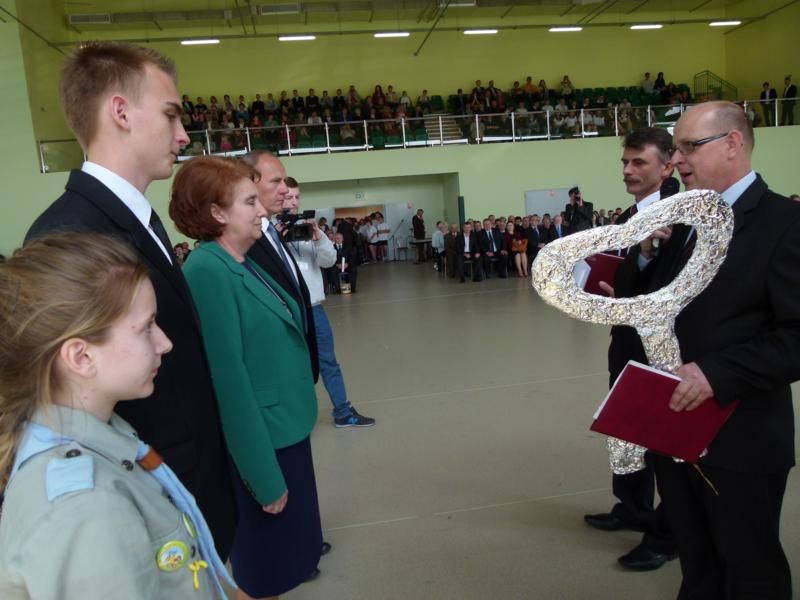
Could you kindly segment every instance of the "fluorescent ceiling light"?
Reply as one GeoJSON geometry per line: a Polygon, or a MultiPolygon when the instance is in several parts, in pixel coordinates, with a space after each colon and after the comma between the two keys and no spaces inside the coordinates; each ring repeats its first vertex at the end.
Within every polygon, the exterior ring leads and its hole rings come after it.
{"type": "Polygon", "coordinates": [[[191,40],[185,40],[181,41],[181,45],[205,45],[218,44],[220,43],[219,39],[195,39],[191,40]]]}
{"type": "Polygon", "coordinates": [[[466,35],[490,35],[499,33],[497,29],[469,29],[462,32],[466,35]]]}
{"type": "Polygon", "coordinates": [[[316,39],[316,35],[290,35],[286,36],[279,36],[279,41],[311,41],[316,39]]]}
{"type": "Polygon", "coordinates": [[[565,27],[553,27],[549,28],[549,32],[577,32],[582,31],[582,27],[572,26],[565,27]]]}
{"type": "Polygon", "coordinates": [[[375,33],[374,36],[376,38],[394,38],[409,37],[411,33],[407,32],[386,32],[382,33],[375,33]]]}
{"type": "Polygon", "coordinates": [[[709,23],[709,26],[715,27],[726,26],[734,26],[742,24],[740,20],[729,20],[727,21],[713,21],[709,23]]]}
{"type": "Polygon", "coordinates": [[[632,30],[645,30],[656,29],[660,29],[664,26],[661,24],[642,24],[640,25],[633,25],[629,28],[632,30]]]}

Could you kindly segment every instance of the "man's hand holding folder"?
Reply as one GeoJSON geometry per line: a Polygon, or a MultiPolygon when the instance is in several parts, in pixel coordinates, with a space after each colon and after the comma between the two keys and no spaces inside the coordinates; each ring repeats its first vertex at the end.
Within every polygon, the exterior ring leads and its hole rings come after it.
{"type": "Polygon", "coordinates": [[[640,445],[659,453],[695,463],[717,434],[736,406],[737,402],[723,408],[713,398],[711,389],[697,365],[692,363],[683,366],[679,372],[684,378],[633,361],[629,361],[595,415],[591,430],[640,445]]]}

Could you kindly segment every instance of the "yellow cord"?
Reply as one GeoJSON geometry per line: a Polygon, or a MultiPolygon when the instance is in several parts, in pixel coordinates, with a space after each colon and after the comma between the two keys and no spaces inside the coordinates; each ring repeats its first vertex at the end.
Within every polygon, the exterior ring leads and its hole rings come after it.
{"type": "Polygon", "coordinates": [[[199,590],[200,586],[199,580],[198,573],[201,568],[205,569],[209,568],[207,562],[203,560],[197,560],[187,566],[193,574],[193,585],[196,590],[199,590]]]}
{"type": "Polygon", "coordinates": [[[720,496],[717,490],[713,484],[706,476],[701,469],[698,464],[693,464],[693,466],[708,485],[716,496],[720,496]]]}

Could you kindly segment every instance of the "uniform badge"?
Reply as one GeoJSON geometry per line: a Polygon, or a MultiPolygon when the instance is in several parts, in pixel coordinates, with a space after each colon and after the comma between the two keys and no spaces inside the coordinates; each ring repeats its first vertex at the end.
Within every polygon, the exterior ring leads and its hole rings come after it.
{"type": "Polygon", "coordinates": [[[166,543],[157,551],[156,562],[159,569],[165,572],[173,572],[177,571],[183,567],[188,559],[189,553],[187,546],[182,542],[178,540],[174,540],[166,543]]]}
{"type": "Polygon", "coordinates": [[[197,534],[193,524],[190,517],[186,513],[182,513],[182,518],[185,528],[189,534],[192,538],[196,538],[197,534]]]}

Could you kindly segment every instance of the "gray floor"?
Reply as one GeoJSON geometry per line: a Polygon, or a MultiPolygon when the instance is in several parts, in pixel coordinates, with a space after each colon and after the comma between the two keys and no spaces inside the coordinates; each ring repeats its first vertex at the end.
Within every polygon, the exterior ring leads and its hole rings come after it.
{"type": "MultiPolygon", "coordinates": [[[[616,558],[633,547],[640,538],[633,532],[604,533],[590,529],[581,519],[584,513],[608,510],[613,502],[603,438],[588,431],[592,414],[607,390],[606,353],[609,329],[572,320],[543,304],[527,281],[515,278],[463,284],[438,278],[430,265],[394,264],[362,266],[357,295],[331,297],[326,303],[351,401],[363,413],[379,419],[374,429],[333,429],[327,393],[319,386],[320,418],[312,440],[326,538],[335,548],[321,563],[322,576],[287,595],[290,599],[524,599],[673,600],[681,577],[676,560],[654,573],[628,573],[616,567],[616,558]]],[[[796,581],[800,575],[800,478],[792,472],[785,500],[782,537],[796,581]]]]}

